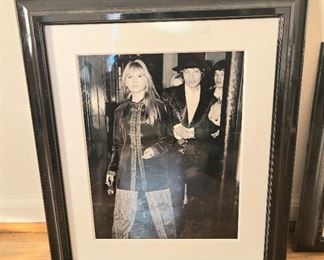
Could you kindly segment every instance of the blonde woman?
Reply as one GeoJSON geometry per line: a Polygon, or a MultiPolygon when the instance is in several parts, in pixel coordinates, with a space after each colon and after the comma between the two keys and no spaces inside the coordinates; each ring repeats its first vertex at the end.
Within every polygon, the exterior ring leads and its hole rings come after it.
{"type": "Polygon", "coordinates": [[[124,102],[115,110],[113,140],[113,154],[106,174],[106,183],[110,188],[116,180],[116,194],[113,225],[113,238],[176,238],[176,232],[167,167],[167,153],[173,144],[172,128],[168,111],[164,103],[160,100],[155,88],[152,78],[145,64],[142,60],[137,59],[128,63],[123,72],[122,79],[122,87],[124,95],[124,102]]]}

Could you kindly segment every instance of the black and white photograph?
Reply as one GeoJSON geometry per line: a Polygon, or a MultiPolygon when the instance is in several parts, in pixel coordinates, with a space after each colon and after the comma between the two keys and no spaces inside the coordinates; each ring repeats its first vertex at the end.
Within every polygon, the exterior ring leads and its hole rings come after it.
{"type": "Polygon", "coordinates": [[[167,53],[155,54],[124,54],[86,55],[78,56],[78,61],[89,169],[93,212],[93,222],[96,239],[117,238],[149,239],[160,238],[195,238],[238,239],[239,201],[239,175],[237,170],[239,155],[240,129],[242,113],[242,94],[244,51],[224,52],[167,53]]]}

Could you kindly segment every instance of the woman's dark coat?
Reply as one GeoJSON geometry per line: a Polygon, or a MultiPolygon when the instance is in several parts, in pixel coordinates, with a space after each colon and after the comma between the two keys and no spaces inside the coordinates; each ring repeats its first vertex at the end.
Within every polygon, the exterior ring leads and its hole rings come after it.
{"type": "MultiPolygon", "coordinates": [[[[140,171],[139,162],[139,158],[137,158],[136,165],[136,185],[135,190],[140,191],[148,191],[159,190],[167,188],[170,186],[168,175],[168,150],[172,147],[175,140],[172,133],[172,126],[169,112],[163,102],[158,101],[158,107],[160,114],[160,119],[156,121],[153,125],[147,122],[143,104],[142,103],[141,114],[142,122],[140,127],[141,143],[141,153],[143,154],[146,148],[150,147],[154,148],[155,154],[153,158],[149,159],[143,159],[146,181],[146,187],[143,188],[140,171]]],[[[130,125],[132,110],[137,108],[135,107],[141,104],[128,100],[120,105],[115,111],[113,139],[113,152],[111,162],[107,169],[109,170],[117,172],[117,188],[120,189],[131,190],[131,132],[130,125]]]]}

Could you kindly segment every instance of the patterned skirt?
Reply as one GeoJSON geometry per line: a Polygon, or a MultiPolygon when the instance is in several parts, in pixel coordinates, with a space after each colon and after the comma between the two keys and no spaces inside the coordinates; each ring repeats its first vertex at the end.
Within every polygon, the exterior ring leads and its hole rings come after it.
{"type": "Polygon", "coordinates": [[[158,190],[159,191],[142,192],[117,189],[116,194],[113,225],[112,233],[114,238],[176,238],[176,231],[175,222],[171,198],[171,194],[170,189],[158,190]]]}

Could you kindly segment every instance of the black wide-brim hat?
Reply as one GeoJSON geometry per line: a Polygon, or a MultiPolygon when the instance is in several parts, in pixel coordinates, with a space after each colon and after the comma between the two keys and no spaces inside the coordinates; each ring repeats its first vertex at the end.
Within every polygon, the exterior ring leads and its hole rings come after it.
{"type": "Polygon", "coordinates": [[[185,69],[190,68],[198,68],[203,72],[205,71],[206,67],[205,54],[203,53],[187,53],[183,54],[179,54],[178,57],[178,65],[175,67],[171,69],[178,72],[179,72],[185,69]]]}

